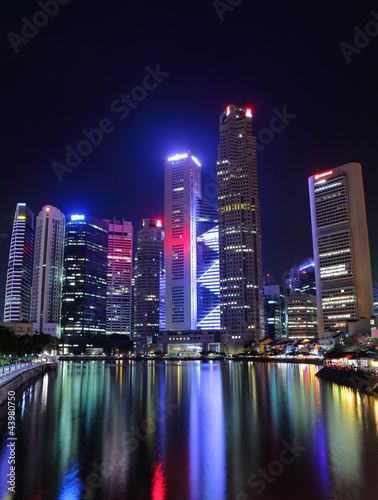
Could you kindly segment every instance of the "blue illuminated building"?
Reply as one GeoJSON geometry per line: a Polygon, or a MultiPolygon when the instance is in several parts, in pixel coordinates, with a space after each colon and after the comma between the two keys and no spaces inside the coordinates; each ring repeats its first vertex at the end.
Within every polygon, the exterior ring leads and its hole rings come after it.
{"type": "Polygon", "coordinates": [[[219,277],[219,240],[218,217],[217,208],[198,199],[197,238],[197,328],[203,330],[220,329],[220,300],[219,277]]]}
{"type": "Polygon", "coordinates": [[[78,215],[72,215],[66,226],[64,258],[63,292],[62,305],[62,336],[98,336],[105,335],[106,330],[107,270],[108,240],[108,222],[90,216],[78,215]]]}

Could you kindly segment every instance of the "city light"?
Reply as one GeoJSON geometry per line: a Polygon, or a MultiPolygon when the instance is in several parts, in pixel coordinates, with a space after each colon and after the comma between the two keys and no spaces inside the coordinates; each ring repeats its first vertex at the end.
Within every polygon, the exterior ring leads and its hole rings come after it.
{"type": "Polygon", "coordinates": [[[75,214],[76,215],[71,215],[71,221],[85,220],[85,215],[81,215],[75,214]]]}
{"type": "Polygon", "coordinates": [[[192,155],[192,160],[199,166],[201,167],[201,165],[197,158],[193,156],[192,155]]]}
{"type": "Polygon", "coordinates": [[[246,117],[252,117],[252,110],[249,108],[247,108],[245,114],[246,117]]]}
{"type": "Polygon", "coordinates": [[[316,174],[315,176],[315,180],[317,180],[323,177],[331,175],[334,172],[331,170],[320,174],[316,174]]]}
{"type": "Polygon", "coordinates": [[[184,153],[186,154],[177,154],[174,156],[169,157],[168,160],[169,161],[177,161],[188,157],[188,154],[184,153]]]}
{"type": "Polygon", "coordinates": [[[156,223],[156,227],[162,227],[162,222],[159,218],[156,223]]]}

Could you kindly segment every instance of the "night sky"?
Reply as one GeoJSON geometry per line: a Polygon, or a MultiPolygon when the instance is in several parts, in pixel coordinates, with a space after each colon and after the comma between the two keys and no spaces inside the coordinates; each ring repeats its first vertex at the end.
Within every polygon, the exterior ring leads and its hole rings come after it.
{"type": "Polygon", "coordinates": [[[26,202],[37,215],[44,204],[52,204],[66,214],[85,212],[100,218],[123,218],[133,221],[135,233],[142,218],[163,217],[164,157],[190,149],[203,163],[203,193],[207,201],[216,202],[215,180],[219,116],[229,103],[252,107],[254,132],[259,142],[259,134],[278,112],[290,115],[281,132],[261,132],[266,144],[258,152],[264,272],[274,274],[278,283],[293,263],[312,256],[312,246],[307,178],[312,174],[353,161],[362,163],[374,281],[378,281],[378,230],[377,226],[378,70],[378,5],[355,2],[296,3],[228,0],[235,5],[222,12],[222,0],[218,0],[218,14],[211,0],[193,1],[67,1],[52,18],[37,15],[37,23],[46,25],[22,39],[23,17],[32,20],[35,13],[42,10],[37,1],[2,0],[1,5],[1,37],[2,71],[1,113],[2,119],[0,242],[0,313],[2,317],[6,269],[14,211],[17,202],[26,202]],[[75,148],[84,137],[81,130],[98,128],[100,123],[107,123],[111,131],[73,171],[64,173],[60,183],[51,165],[55,161],[65,164],[66,146],[75,148]],[[140,100],[124,119],[116,100],[142,84],[150,66],[154,71],[159,64],[164,75],[156,88],[135,94],[140,100]],[[370,31],[370,37],[356,40],[363,48],[353,49],[356,28],[370,31]],[[350,46],[349,62],[339,46],[343,41],[350,46]],[[14,33],[12,46],[8,34],[14,33]]]}

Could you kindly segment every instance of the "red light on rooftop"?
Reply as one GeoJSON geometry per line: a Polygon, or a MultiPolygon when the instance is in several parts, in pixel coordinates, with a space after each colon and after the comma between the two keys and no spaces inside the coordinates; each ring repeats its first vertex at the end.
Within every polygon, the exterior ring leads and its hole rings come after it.
{"type": "Polygon", "coordinates": [[[252,117],[252,109],[250,108],[246,108],[245,113],[246,117],[252,117]]]}
{"type": "Polygon", "coordinates": [[[48,212],[50,211],[50,207],[46,207],[45,211],[48,212]]]}
{"type": "Polygon", "coordinates": [[[331,175],[334,172],[331,170],[320,174],[316,174],[315,176],[315,180],[317,180],[324,177],[331,175]]]}
{"type": "Polygon", "coordinates": [[[158,220],[157,218],[156,227],[161,227],[162,226],[162,222],[159,218],[158,220]]]}

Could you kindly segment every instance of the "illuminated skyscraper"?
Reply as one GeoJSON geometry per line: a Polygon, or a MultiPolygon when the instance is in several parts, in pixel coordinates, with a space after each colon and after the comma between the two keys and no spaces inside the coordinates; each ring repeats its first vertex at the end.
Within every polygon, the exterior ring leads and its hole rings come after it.
{"type": "Polygon", "coordinates": [[[164,222],[165,230],[165,241],[164,246],[166,257],[166,330],[197,330],[197,227],[198,199],[202,199],[201,186],[201,166],[198,160],[189,152],[168,158],[165,164],[164,222]]]}
{"type": "Polygon", "coordinates": [[[220,138],[218,150],[217,176],[218,198],[220,278],[220,304],[222,340],[226,350],[240,350],[246,342],[263,338],[264,332],[263,286],[260,216],[256,154],[256,143],[252,128],[252,113],[250,109],[229,105],[220,117],[220,138]]]}
{"type": "Polygon", "coordinates": [[[311,339],[318,337],[318,331],[317,310],[316,299],[314,295],[300,293],[288,295],[285,300],[286,313],[287,319],[286,323],[287,333],[287,340],[311,339]]]}
{"type": "Polygon", "coordinates": [[[86,215],[72,215],[66,226],[65,239],[63,285],[62,310],[62,336],[96,336],[105,335],[106,329],[106,304],[108,240],[108,222],[86,215]]]}
{"type": "Polygon", "coordinates": [[[62,281],[63,275],[63,264],[65,221],[65,216],[56,208],[50,205],[45,205],[36,218],[34,253],[31,320],[34,324],[33,328],[36,332],[60,336],[61,308],[62,281]]]}
{"type": "Polygon", "coordinates": [[[34,215],[25,203],[19,203],[16,207],[12,233],[8,264],[6,284],[4,315],[4,322],[30,322],[31,289],[32,281],[33,254],[34,236],[34,215]]]}
{"type": "Polygon", "coordinates": [[[202,330],[220,330],[219,282],[219,240],[218,217],[217,208],[198,199],[197,230],[197,327],[202,330]]]}
{"type": "Polygon", "coordinates": [[[134,341],[136,352],[147,352],[150,345],[154,342],[159,331],[160,322],[164,322],[165,303],[162,294],[164,286],[164,233],[161,220],[157,219],[144,219],[138,232],[137,250],[135,260],[135,336],[134,341]]]}
{"type": "Polygon", "coordinates": [[[309,186],[314,254],[316,277],[316,290],[319,326],[319,334],[321,337],[325,329],[345,326],[347,320],[372,317],[373,311],[372,278],[361,164],[350,163],[309,177],[309,186]]]}
{"type": "Polygon", "coordinates": [[[108,224],[108,255],[107,280],[106,330],[106,334],[131,334],[132,277],[132,253],[133,233],[132,222],[114,220],[105,220],[108,224]]]}

